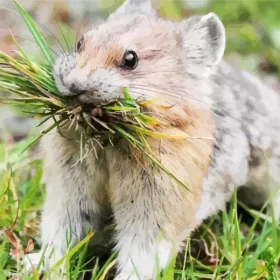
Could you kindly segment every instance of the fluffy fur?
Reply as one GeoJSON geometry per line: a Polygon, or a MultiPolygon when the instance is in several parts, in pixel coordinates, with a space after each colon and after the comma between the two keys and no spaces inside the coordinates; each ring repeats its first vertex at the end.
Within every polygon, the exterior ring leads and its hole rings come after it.
{"type": "MultiPolygon", "coordinates": [[[[247,185],[269,190],[264,164],[263,151],[269,151],[270,174],[273,178],[271,189],[276,190],[280,181],[280,116],[277,110],[280,106],[280,100],[277,94],[248,73],[237,71],[221,60],[225,49],[225,30],[217,15],[196,16],[178,23],[157,18],[149,1],[127,0],[106,22],[85,34],[81,50],[59,57],[54,66],[54,75],[58,89],[65,95],[73,95],[70,89],[72,85],[84,93],[76,97],[79,103],[101,103],[115,100],[121,96],[120,87],[127,87],[132,96],[148,98],[160,96],[160,103],[175,105],[160,116],[170,124],[164,133],[188,133],[190,139],[182,141],[151,140],[151,145],[165,166],[189,186],[192,192],[188,192],[156,168],[140,157],[146,169],[142,168],[122,141],[114,148],[109,146],[101,149],[95,142],[86,147],[90,155],[80,162],[79,133],[72,127],[65,127],[63,132],[68,138],[64,138],[58,133],[47,134],[41,143],[45,153],[45,166],[44,170],[47,192],[42,219],[42,245],[56,248],[51,260],[45,258],[46,267],[60,258],[67,251],[66,233],[71,228],[69,247],[83,237],[87,226],[97,231],[106,217],[112,213],[116,224],[118,257],[118,272],[116,279],[138,279],[135,268],[141,280],[155,279],[156,255],[162,270],[168,265],[172,252],[178,252],[184,240],[204,219],[224,208],[231,196],[235,185],[247,185]],[[119,65],[126,50],[134,50],[139,58],[138,68],[131,71],[121,69],[119,65]],[[259,160],[250,161],[250,154],[259,160]]],[[[279,193],[274,198],[276,219],[280,214],[279,193]]]]}

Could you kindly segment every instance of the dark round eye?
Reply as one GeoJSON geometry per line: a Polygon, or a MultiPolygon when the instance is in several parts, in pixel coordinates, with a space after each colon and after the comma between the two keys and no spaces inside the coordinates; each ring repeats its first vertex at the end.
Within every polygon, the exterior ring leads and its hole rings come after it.
{"type": "Polygon", "coordinates": [[[137,54],[133,51],[126,51],[123,57],[121,66],[126,69],[131,70],[135,69],[137,67],[138,63],[138,59],[137,54]]]}
{"type": "Polygon", "coordinates": [[[80,52],[82,50],[84,38],[83,38],[79,40],[77,44],[77,51],[80,52]]]}

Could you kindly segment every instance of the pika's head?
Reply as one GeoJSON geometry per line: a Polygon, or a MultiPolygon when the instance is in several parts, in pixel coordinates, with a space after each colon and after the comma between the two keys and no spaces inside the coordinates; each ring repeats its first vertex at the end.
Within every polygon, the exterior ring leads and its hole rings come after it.
{"type": "Polygon", "coordinates": [[[149,0],[127,0],[105,22],[86,33],[77,44],[75,52],[64,54],[57,58],[53,68],[54,75],[57,87],[61,94],[65,96],[71,96],[81,103],[91,103],[97,105],[114,101],[122,97],[122,88],[126,87],[131,95],[135,98],[149,99],[159,96],[168,99],[172,98],[182,100],[189,94],[195,96],[199,89],[194,85],[195,81],[209,80],[211,69],[221,61],[225,47],[225,33],[223,25],[216,15],[212,13],[204,16],[195,16],[179,22],[174,22],[160,18],[156,14],[149,0]]]}

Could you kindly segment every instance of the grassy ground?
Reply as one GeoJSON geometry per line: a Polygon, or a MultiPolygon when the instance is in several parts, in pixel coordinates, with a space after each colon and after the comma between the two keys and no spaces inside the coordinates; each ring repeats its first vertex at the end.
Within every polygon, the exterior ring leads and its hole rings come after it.
{"type": "MultiPolygon", "coordinates": [[[[247,209],[247,219],[250,225],[239,221],[237,202],[234,196],[227,212],[221,213],[203,224],[191,240],[186,240],[186,250],[184,254],[178,256],[176,266],[171,266],[163,279],[277,279],[280,274],[277,270],[277,266],[280,255],[279,226],[274,222],[269,220],[265,215],[255,211],[247,209]],[[248,218],[250,212],[250,221],[248,218]]],[[[44,198],[44,187],[40,182],[42,174],[41,160],[25,155],[19,156],[20,152],[31,139],[27,139],[7,148],[2,143],[0,156],[1,162],[1,171],[0,178],[1,182],[0,195],[0,226],[1,230],[0,241],[0,279],[38,279],[38,275],[31,277],[27,275],[16,278],[19,272],[24,274],[21,267],[21,258],[24,252],[36,252],[40,246],[39,225],[40,211],[44,198]]],[[[88,247],[88,239],[84,240],[68,253],[67,258],[72,265],[68,272],[72,279],[77,279],[77,275],[81,275],[86,279],[103,279],[106,273],[108,277],[113,273],[114,257],[114,252],[110,252],[107,243],[110,236],[105,230],[102,243],[96,236],[95,243],[99,243],[99,247],[88,247]],[[91,253],[90,257],[85,255],[87,247],[91,253]],[[96,257],[101,257],[98,263],[96,257]]]]}
{"type": "MultiPolygon", "coordinates": [[[[184,254],[178,256],[176,263],[167,270],[162,278],[167,279],[280,279],[278,268],[280,254],[279,227],[275,222],[270,220],[263,214],[237,205],[236,194],[225,213],[220,213],[212,218],[200,227],[191,240],[186,240],[186,249],[184,254]]],[[[40,247],[40,236],[39,232],[40,212],[46,191],[40,181],[42,174],[42,159],[33,157],[34,153],[20,154],[21,150],[30,142],[32,136],[19,142],[12,144],[4,137],[0,144],[0,279],[40,279],[37,272],[32,278],[22,271],[21,260],[24,253],[37,251],[40,247]]],[[[279,78],[280,45],[279,38],[280,22],[279,17],[280,1],[251,1],[211,1],[207,8],[199,9],[199,12],[215,11],[221,18],[227,29],[227,58],[233,62],[252,71],[279,78]]],[[[66,258],[68,264],[72,264],[68,270],[70,279],[77,279],[78,275],[85,279],[103,279],[112,275],[114,271],[114,252],[109,250],[110,226],[103,231],[104,236],[94,236],[91,240],[95,241],[94,249],[88,246],[90,235],[67,254],[66,258]]],[[[177,18],[190,15],[195,11],[189,8],[182,9],[177,2],[173,5],[167,0],[162,0],[162,7],[159,11],[168,17],[177,18]]],[[[273,79],[272,86],[279,87],[278,83],[273,79]]]]}

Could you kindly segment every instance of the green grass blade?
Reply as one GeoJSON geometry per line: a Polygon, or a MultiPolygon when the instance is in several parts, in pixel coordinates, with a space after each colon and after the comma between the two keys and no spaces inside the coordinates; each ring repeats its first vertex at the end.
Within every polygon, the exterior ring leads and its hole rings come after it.
{"type": "Polygon", "coordinates": [[[173,174],[161,164],[159,160],[154,156],[146,151],[145,149],[145,145],[141,142],[135,138],[118,126],[116,125],[114,125],[114,127],[127,141],[128,139],[130,143],[133,142],[135,146],[141,150],[151,161],[153,163],[160,169],[165,172],[168,176],[175,180],[179,185],[183,186],[186,190],[191,192],[189,188],[173,174]]]}
{"type": "Polygon", "coordinates": [[[126,124],[124,125],[132,130],[130,131],[136,131],[142,134],[150,136],[155,138],[174,139],[178,139],[183,140],[181,139],[186,139],[189,138],[185,135],[183,136],[177,135],[171,135],[158,132],[156,132],[146,129],[139,127],[135,125],[126,124]]]}
{"type": "Polygon", "coordinates": [[[40,135],[36,137],[33,141],[22,150],[21,154],[23,153],[32,146],[40,140],[43,136],[51,131],[59,125],[57,124],[63,121],[61,120],[58,122],[56,122],[52,125],[43,131],[42,131],[40,135]]]}
{"type": "Polygon", "coordinates": [[[77,243],[74,247],[70,249],[68,253],[55,264],[51,269],[53,271],[57,269],[61,266],[65,259],[68,260],[83,246],[88,243],[91,238],[93,237],[94,233],[89,233],[84,239],[77,243]]]}
{"type": "Polygon", "coordinates": [[[127,88],[123,88],[123,90],[124,96],[126,101],[130,101],[135,104],[134,100],[132,98],[129,93],[127,88]]]}
{"type": "Polygon", "coordinates": [[[33,65],[31,61],[27,55],[25,54],[23,50],[20,46],[18,42],[11,31],[10,29],[10,34],[14,43],[15,43],[21,54],[24,58],[26,61],[26,62],[30,68],[34,70],[33,65]]]}
{"type": "Polygon", "coordinates": [[[14,0],[14,2],[18,10],[29,29],[33,36],[36,41],[40,47],[45,56],[49,63],[50,64],[52,64],[54,61],[54,56],[47,42],[37,27],[35,23],[31,17],[22,7],[18,2],[17,0],[14,0]]]}
{"type": "Polygon", "coordinates": [[[157,159],[153,156],[145,151],[141,146],[138,147],[155,165],[163,171],[170,177],[175,180],[178,184],[185,188],[187,191],[191,192],[191,190],[181,181],[172,173],[161,164],[158,159],[157,159]]]}

